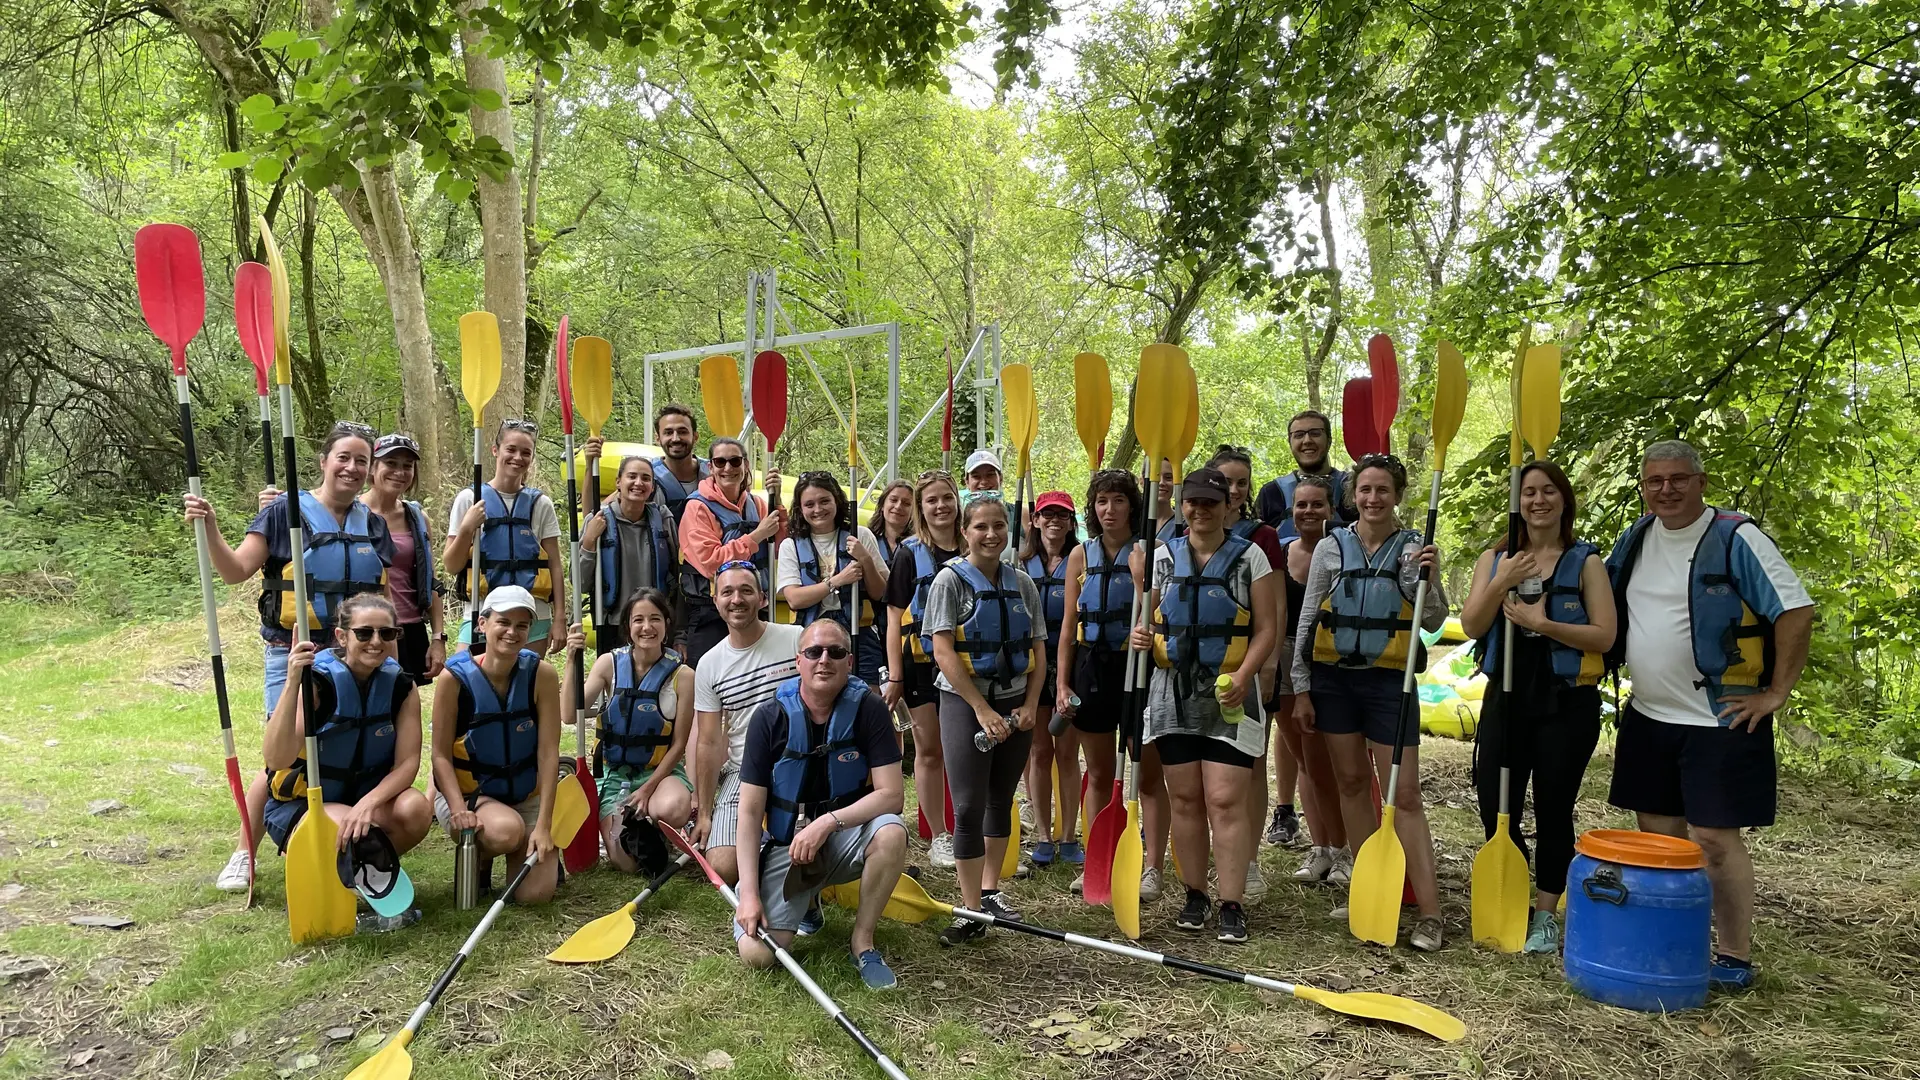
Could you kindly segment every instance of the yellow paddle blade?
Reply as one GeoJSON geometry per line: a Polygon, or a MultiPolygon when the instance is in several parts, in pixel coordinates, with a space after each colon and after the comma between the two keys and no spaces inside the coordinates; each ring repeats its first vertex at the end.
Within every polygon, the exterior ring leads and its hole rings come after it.
{"type": "Polygon", "coordinates": [[[1021,828],[1018,812],[1012,815],[1011,829],[1006,849],[1004,853],[1000,869],[1000,879],[1011,882],[1019,869],[1022,839],[1021,828]]]}
{"type": "Polygon", "coordinates": [[[1383,808],[1379,827],[1366,841],[1355,858],[1349,889],[1349,927],[1355,937],[1391,948],[1396,943],[1406,871],[1405,852],[1395,830],[1395,807],[1389,802],[1383,808]]]}
{"type": "Polygon", "coordinates": [[[1110,370],[1106,359],[1099,353],[1083,352],[1074,357],[1075,391],[1075,419],[1077,433],[1088,455],[1089,469],[1097,469],[1100,463],[1101,449],[1106,439],[1111,422],[1113,402],[1110,370]]]}
{"type": "Polygon", "coordinates": [[[564,848],[571,844],[579,830],[591,814],[584,789],[571,775],[562,776],[557,788],[549,833],[557,846],[564,848]]]}
{"type": "Polygon", "coordinates": [[[1184,426],[1186,410],[1184,397],[1186,353],[1177,346],[1157,343],[1143,347],[1135,392],[1134,423],[1136,436],[1156,470],[1159,458],[1169,456],[1177,444],[1184,426]]]}
{"type": "Polygon", "coordinates": [[[1443,340],[1438,343],[1438,364],[1433,416],[1431,429],[1435,450],[1435,471],[1443,471],[1448,447],[1460,428],[1464,415],[1468,390],[1468,385],[1463,356],[1451,342],[1443,340]]]}
{"type": "Polygon", "coordinates": [[[1007,431],[1018,456],[1018,466],[1015,476],[1022,476],[1026,473],[1032,445],[1037,434],[1037,402],[1035,398],[1031,368],[1024,364],[1010,364],[1002,367],[1000,377],[1003,401],[1006,412],[1007,431]]]}
{"type": "Polygon", "coordinates": [[[1522,332],[1520,336],[1510,374],[1510,394],[1511,420],[1509,450],[1509,466],[1516,468],[1522,464],[1522,384],[1525,358],[1529,349],[1531,334],[1531,323],[1523,323],[1522,332]]]}
{"type": "Polygon", "coordinates": [[[610,342],[603,338],[587,336],[574,340],[570,362],[571,390],[576,410],[587,425],[590,435],[597,437],[610,416],[612,396],[612,351],[610,342]]]}
{"type": "MultiPolygon", "coordinates": [[[[918,923],[952,913],[952,908],[935,900],[912,878],[902,874],[882,912],[883,917],[897,922],[918,923]]],[[[850,910],[858,908],[861,897],[859,881],[826,887],[821,894],[821,900],[850,910]]]]}
{"type": "Polygon", "coordinates": [[[1127,823],[1117,843],[1112,865],[1111,882],[1111,902],[1117,927],[1130,939],[1137,940],[1140,935],[1140,882],[1143,870],[1143,851],[1140,807],[1137,797],[1127,802],[1127,823]]]}
{"type": "Polygon", "coordinates": [[[493,313],[483,310],[465,313],[460,319],[461,363],[462,392],[471,411],[475,429],[483,427],[483,411],[498,390],[501,376],[501,350],[498,320],[493,313]]]}
{"type": "Polygon", "coordinates": [[[1338,992],[1297,985],[1293,988],[1295,997],[1350,1016],[1387,1021],[1414,1028],[1444,1041],[1456,1041],[1464,1037],[1467,1029],[1461,1020],[1432,1006],[1394,995],[1372,992],[1338,992]]]}
{"type": "Polygon", "coordinates": [[[352,935],[356,928],[356,894],[341,883],[337,868],[338,846],[338,826],[325,810],[319,787],[308,787],[308,809],[290,836],[285,857],[286,888],[291,938],[295,944],[352,935]]]}
{"type": "Polygon", "coordinates": [[[1544,344],[1529,348],[1525,360],[1521,390],[1520,428],[1536,459],[1545,459],[1560,427],[1561,395],[1560,347],[1554,344],[1544,344]]]}
{"type": "Polygon", "coordinates": [[[630,901],[620,909],[587,923],[546,956],[549,961],[568,964],[595,963],[609,959],[618,954],[628,945],[635,933],[634,915],[637,906],[630,901]]]}
{"type": "Polygon", "coordinates": [[[716,354],[702,360],[699,367],[699,378],[703,404],[709,427],[715,436],[739,437],[744,426],[744,407],[739,373],[735,358],[729,355],[716,354]]]}
{"type": "Polygon", "coordinates": [[[1471,933],[1475,943],[1507,953],[1519,953],[1525,942],[1533,890],[1527,861],[1509,833],[1510,814],[1499,814],[1495,834],[1476,852],[1471,871],[1471,933]]]}
{"type": "Polygon", "coordinates": [[[263,215],[256,215],[270,273],[271,301],[275,347],[275,378],[278,385],[287,386],[291,385],[289,332],[290,310],[290,287],[285,265],[276,241],[263,215]]]}
{"type": "Polygon", "coordinates": [[[403,1028],[393,1040],[347,1075],[346,1080],[407,1080],[412,1071],[412,1061],[406,1050],[414,1032],[403,1028]]]}
{"type": "Polygon", "coordinates": [[[1168,455],[1173,460],[1175,476],[1184,476],[1186,459],[1190,456],[1197,437],[1199,415],[1197,377],[1189,364],[1183,364],[1185,383],[1183,393],[1186,408],[1182,428],[1172,453],[1168,455]]]}

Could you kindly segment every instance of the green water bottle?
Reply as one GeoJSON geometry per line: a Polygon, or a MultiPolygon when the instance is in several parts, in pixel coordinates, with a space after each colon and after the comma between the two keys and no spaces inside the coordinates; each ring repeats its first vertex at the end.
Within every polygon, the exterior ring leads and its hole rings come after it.
{"type": "MultiPolygon", "coordinates": [[[[1243,721],[1246,715],[1243,707],[1239,706],[1229,708],[1222,704],[1220,709],[1221,719],[1226,723],[1236,725],[1243,721]]],[[[1215,685],[1216,698],[1231,688],[1233,681],[1231,676],[1223,673],[1216,678],[1215,685]]]]}

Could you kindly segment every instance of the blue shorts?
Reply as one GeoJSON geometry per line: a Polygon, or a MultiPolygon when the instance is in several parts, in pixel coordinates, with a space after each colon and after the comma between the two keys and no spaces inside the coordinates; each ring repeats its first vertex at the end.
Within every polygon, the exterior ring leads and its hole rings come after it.
{"type": "Polygon", "coordinates": [[[264,672],[264,701],[266,714],[270,716],[276,707],[287,682],[289,646],[267,643],[265,647],[264,672]]]}
{"type": "MultiPolygon", "coordinates": [[[[761,852],[759,894],[763,908],[765,925],[770,931],[796,931],[807,911],[816,905],[819,894],[826,886],[858,881],[862,877],[866,850],[882,828],[890,826],[905,830],[904,821],[896,814],[881,814],[861,827],[838,830],[816,855],[812,869],[817,878],[810,878],[809,887],[787,895],[786,879],[791,868],[786,845],[764,844],[761,852]]],[[[731,924],[734,939],[738,941],[744,933],[737,921],[731,924]]]]}
{"type": "Polygon", "coordinates": [[[284,854],[292,832],[308,810],[308,802],[304,797],[296,800],[268,799],[264,811],[265,829],[280,851],[284,854]]]}
{"type": "MultiPolygon", "coordinates": [[[[1369,742],[1390,746],[1395,742],[1396,730],[1402,715],[1404,673],[1399,670],[1378,667],[1344,668],[1315,661],[1311,666],[1311,698],[1315,712],[1315,728],[1321,735],[1364,734],[1369,742]]],[[[1420,734],[1416,717],[1403,736],[1406,746],[1418,746],[1420,734]]]]}

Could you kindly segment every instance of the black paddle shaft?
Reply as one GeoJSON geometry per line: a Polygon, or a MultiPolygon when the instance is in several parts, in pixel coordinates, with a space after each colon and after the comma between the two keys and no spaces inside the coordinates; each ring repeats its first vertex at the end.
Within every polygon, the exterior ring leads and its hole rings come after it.
{"type": "MultiPolygon", "coordinates": [[[[295,523],[302,513],[298,480],[296,439],[291,425],[285,419],[291,415],[288,397],[282,396],[283,421],[282,452],[286,487],[283,497],[287,524],[290,553],[295,541],[295,523]]],[[[305,674],[307,669],[303,668],[293,675],[294,691],[298,696],[305,716],[312,716],[314,703],[305,674]]],[[[296,610],[294,617],[293,639],[298,640],[307,632],[308,610],[296,610]]],[[[193,453],[189,443],[189,456],[193,453]]],[[[313,601],[309,595],[308,606],[313,601]]]]}
{"type": "MultiPolygon", "coordinates": [[[[569,532],[573,561],[576,569],[569,586],[577,596],[581,583],[576,575],[581,553],[577,480],[570,455],[567,472],[567,488],[569,532]]],[[[582,655],[569,649],[570,672],[575,686],[574,703],[576,723],[581,723],[586,709],[582,655]]],[[[598,618],[595,612],[596,634],[601,633],[598,618]]],[[[592,463],[597,470],[598,462],[597,457],[592,463]]],[[[589,588],[589,594],[598,591],[589,588]]]]}
{"type": "MultiPolygon", "coordinates": [[[[231,744],[231,714],[224,670],[223,654],[215,625],[215,634],[210,641],[212,675],[216,692],[219,720],[225,740],[231,744]]],[[[200,470],[190,404],[183,401],[179,406],[182,436],[190,487],[197,493],[200,487],[200,470]]],[[[249,823],[243,821],[243,828],[250,828],[249,823]]]]}
{"type": "MultiPolygon", "coordinates": [[[[260,407],[260,424],[265,471],[265,483],[267,487],[275,487],[275,466],[272,448],[271,408],[268,396],[264,394],[259,397],[260,407]]],[[[192,451],[190,447],[189,452],[191,458],[192,451]]]]}
{"type": "Polygon", "coordinates": [[[476,453],[473,466],[472,505],[483,507],[483,523],[472,540],[469,554],[471,582],[469,594],[470,621],[469,648],[476,656],[484,651],[478,629],[479,614],[482,603],[483,581],[481,575],[481,540],[485,531],[482,468],[478,455],[478,437],[476,433],[476,453]]]}
{"type": "MultiPolygon", "coordinates": [[[[1418,696],[1416,691],[1403,694],[1395,734],[1392,764],[1398,767],[1403,754],[1408,727],[1418,713],[1418,696]]],[[[1411,670],[1417,670],[1424,650],[1417,611],[1416,616],[1410,623],[1406,662],[1411,670]]],[[[1425,533],[1422,540],[1421,551],[1432,545],[1437,527],[1437,500],[1429,504],[1425,533]]],[[[1431,567],[1422,564],[1418,578],[1418,595],[1423,594],[1431,578],[1431,567]]],[[[1395,797],[1390,791],[1385,796],[1389,801],[1395,797]]]]}

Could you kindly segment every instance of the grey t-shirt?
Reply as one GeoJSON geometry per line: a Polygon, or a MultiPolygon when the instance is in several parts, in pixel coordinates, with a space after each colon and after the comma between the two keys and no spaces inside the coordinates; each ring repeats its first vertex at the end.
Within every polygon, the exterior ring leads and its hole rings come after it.
{"type": "MultiPolygon", "coordinates": [[[[974,605],[972,590],[949,565],[938,572],[929,587],[923,626],[928,634],[953,630],[973,615],[974,605]]],[[[999,568],[999,583],[1004,589],[1011,581],[1016,584],[1034,630],[1022,646],[1030,649],[1032,640],[1045,640],[1044,609],[1037,587],[1023,570],[1002,564],[999,568]]],[[[1027,676],[1021,673],[1002,685],[991,678],[975,677],[972,681],[980,693],[990,701],[1001,700],[1025,691],[1027,676]]],[[[951,693],[954,688],[942,671],[935,675],[935,686],[951,693]]]]}
{"type": "MultiPolygon", "coordinates": [[[[655,553],[652,533],[646,520],[632,521],[624,517],[616,500],[609,504],[615,525],[619,530],[620,578],[627,596],[643,585],[652,585],[655,581],[655,553]]],[[[596,588],[598,544],[584,545],[579,554],[581,583],[590,590],[596,588]]],[[[602,619],[611,619],[614,613],[602,613],[602,619]]]]}
{"type": "MultiPolygon", "coordinates": [[[[1150,742],[1165,734],[1200,735],[1225,741],[1243,753],[1257,758],[1265,751],[1266,725],[1260,702],[1271,690],[1263,686],[1258,693],[1249,692],[1243,704],[1245,718],[1236,725],[1223,721],[1213,686],[1197,685],[1176,705],[1174,671],[1156,666],[1151,673],[1144,742],[1150,742]]],[[[1227,588],[1234,601],[1249,612],[1253,610],[1252,582],[1271,575],[1272,567],[1260,546],[1250,544],[1228,577],[1227,588]]],[[[1156,545],[1153,576],[1154,588],[1164,593],[1173,574],[1173,558],[1165,543],[1156,545]]]]}

